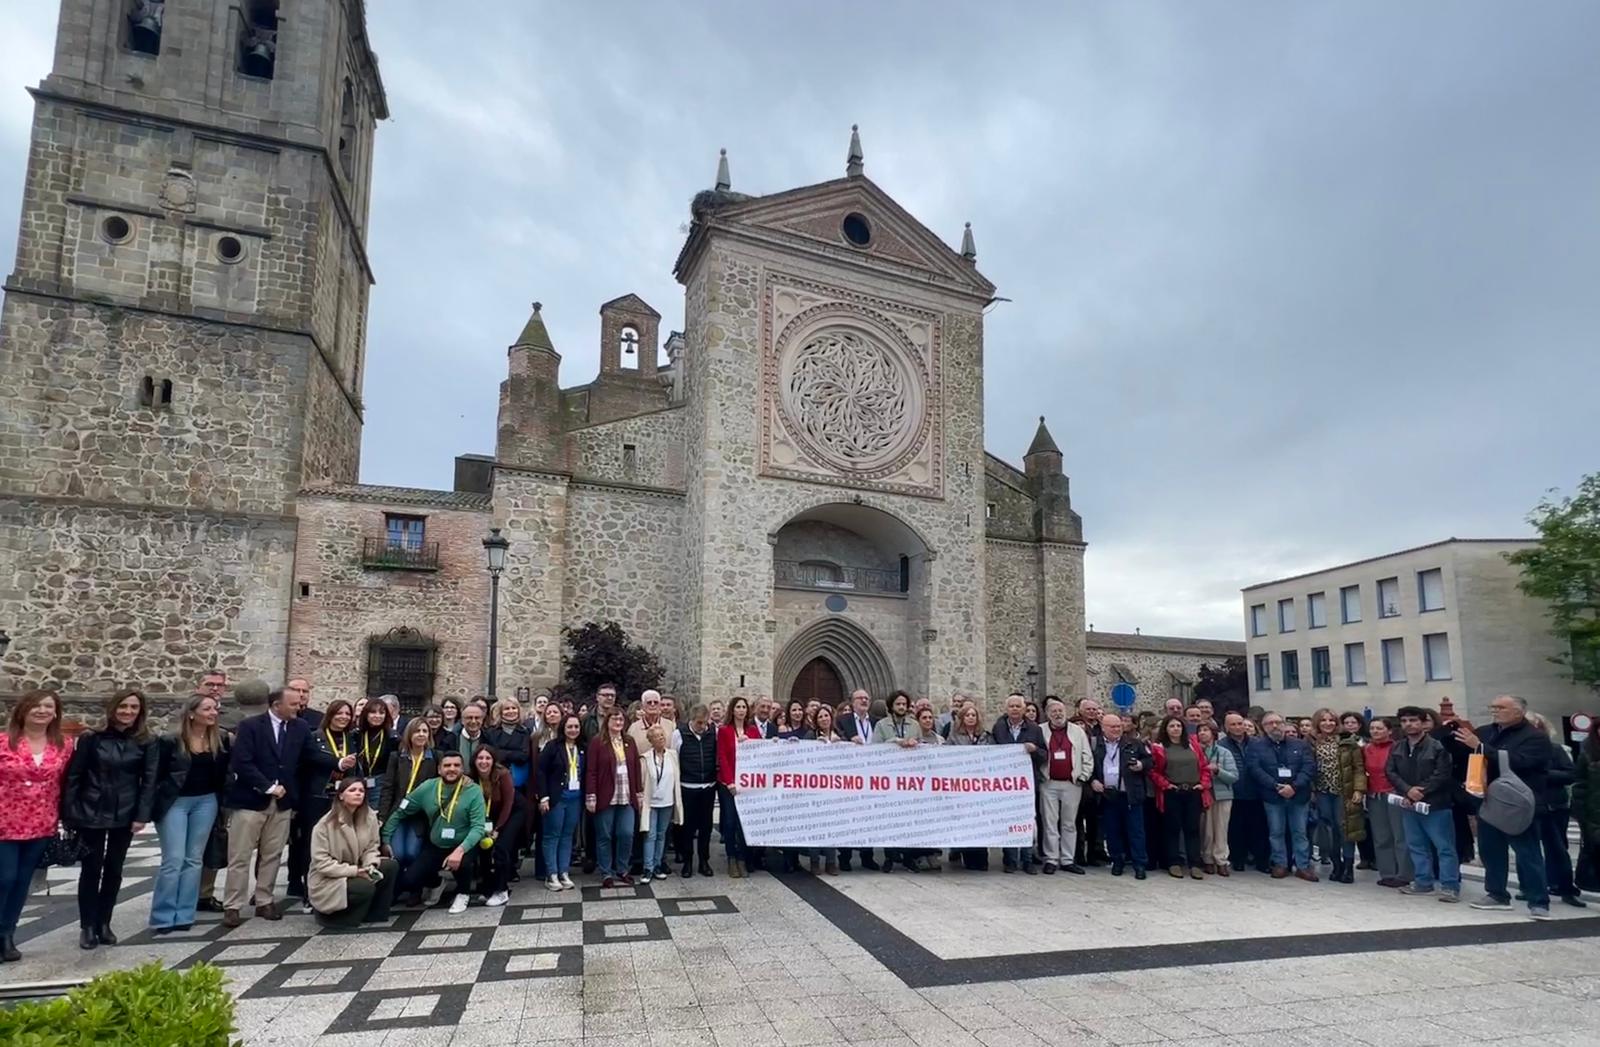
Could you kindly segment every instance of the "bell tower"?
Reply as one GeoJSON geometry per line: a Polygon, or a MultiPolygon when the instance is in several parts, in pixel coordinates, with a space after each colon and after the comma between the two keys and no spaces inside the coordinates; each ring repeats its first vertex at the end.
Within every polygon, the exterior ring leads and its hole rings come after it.
{"type": "Polygon", "coordinates": [[[374,130],[388,109],[365,29],[364,0],[244,0],[228,4],[131,0],[62,0],[52,72],[37,86],[17,251],[0,319],[0,617],[15,638],[0,669],[0,692],[55,682],[70,696],[130,684],[181,694],[208,665],[273,678],[283,667],[298,491],[311,484],[357,478],[370,267],[365,246],[374,130]]]}

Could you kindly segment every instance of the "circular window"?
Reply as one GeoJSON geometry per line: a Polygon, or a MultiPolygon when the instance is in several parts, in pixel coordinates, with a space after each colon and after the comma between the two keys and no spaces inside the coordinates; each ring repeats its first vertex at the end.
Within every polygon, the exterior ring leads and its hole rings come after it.
{"type": "Polygon", "coordinates": [[[125,242],[132,237],[133,229],[128,220],[119,215],[112,215],[105,218],[101,224],[101,233],[103,238],[110,243],[117,244],[125,242]]]}
{"type": "Polygon", "coordinates": [[[230,264],[236,263],[244,257],[244,246],[241,240],[236,237],[229,235],[220,237],[216,242],[215,247],[216,256],[223,262],[230,264]]]}
{"type": "Polygon", "coordinates": [[[853,245],[864,248],[870,245],[871,239],[871,227],[866,217],[859,213],[853,212],[846,215],[842,222],[841,230],[845,238],[853,245]]]}
{"type": "Polygon", "coordinates": [[[845,596],[834,594],[828,596],[825,601],[825,606],[830,612],[839,613],[845,611],[848,607],[848,602],[845,596]]]}

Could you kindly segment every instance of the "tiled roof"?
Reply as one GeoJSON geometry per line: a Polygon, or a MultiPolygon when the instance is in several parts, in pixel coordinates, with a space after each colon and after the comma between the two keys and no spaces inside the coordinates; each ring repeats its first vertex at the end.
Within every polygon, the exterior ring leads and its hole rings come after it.
{"type": "Polygon", "coordinates": [[[349,501],[389,504],[421,505],[470,511],[487,511],[492,507],[491,497],[487,494],[364,484],[328,484],[301,490],[301,496],[326,497],[349,501]]]}
{"type": "Polygon", "coordinates": [[[1180,654],[1222,656],[1244,656],[1246,649],[1244,642],[1202,638],[1172,637],[1095,631],[1091,630],[1086,633],[1086,647],[1093,649],[1120,650],[1180,654]]]}

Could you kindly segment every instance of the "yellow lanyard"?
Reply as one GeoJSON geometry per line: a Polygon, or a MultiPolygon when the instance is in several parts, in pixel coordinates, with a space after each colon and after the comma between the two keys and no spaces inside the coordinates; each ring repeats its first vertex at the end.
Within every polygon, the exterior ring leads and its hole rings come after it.
{"type": "Polygon", "coordinates": [[[576,746],[567,745],[568,781],[569,783],[577,781],[578,776],[578,751],[576,746]]]}
{"type": "Polygon", "coordinates": [[[457,779],[449,806],[445,808],[442,798],[443,779],[436,779],[436,804],[443,819],[448,824],[451,820],[462,789],[462,779],[457,779]]]}
{"type": "Polygon", "coordinates": [[[383,735],[379,734],[377,752],[370,752],[368,748],[368,742],[371,736],[370,731],[364,731],[362,735],[362,761],[370,776],[373,770],[373,762],[376,757],[381,754],[384,740],[383,735]]]}
{"type": "Polygon", "coordinates": [[[625,748],[622,741],[614,739],[611,744],[616,760],[620,763],[625,759],[625,748]]]}
{"type": "Polygon", "coordinates": [[[348,734],[344,735],[346,744],[342,751],[337,743],[331,730],[324,732],[330,748],[338,759],[342,759],[347,756],[349,751],[348,740],[348,734]]]}
{"type": "Polygon", "coordinates": [[[410,794],[414,787],[420,770],[420,764],[424,758],[418,755],[413,755],[411,768],[406,789],[406,795],[410,794]]]}

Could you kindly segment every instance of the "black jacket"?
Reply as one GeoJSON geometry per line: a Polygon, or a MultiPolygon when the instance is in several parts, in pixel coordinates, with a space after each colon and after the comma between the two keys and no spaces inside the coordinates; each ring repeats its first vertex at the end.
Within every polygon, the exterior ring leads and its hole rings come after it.
{"type": "Polygon", "coordinates": [[[395,736],[386,731],[366,729],[349,731],[350,752],[357,757],[357,763],[350,773],[366,778],[381,778],[386,772],[390,757],[398,747],[395,736]]]}
{"type": "MultiPolygon", "coordinates": [[[[1120,791],[1126,795],[1130,805],[1141,805],[1149,794],[1148,775],[1152,765],[1152,755],[1148,745],[1141,739],[1125,733],[1118,742],[1120,750],[1119,773],[1120,791]],[[1139,761],[1140,769],[1135,771],[1129,769],[1133,761],[1139,761]]],[[[1104,761],[1107,750],[1107,743],[1103,736],[1095,741],[1093,748],[1094,766],[1090,782],[1098,781],[1104,786],[1104,761]]]]}
{"type": "Polygon", "coordinates": [[[1477,732],[1487,763],[1487,780],[1492,783],[1499,775],[1499,750],[1507,751],[1512,772],[1526,783],[1533,792],[1541,809],[1547,809],[1545,802],[1549,789],[1548,779],[1555,760],[1552,743],[1548,735],[1524,719],[1514,726],[1502,728],[1497,725],[1490,725],[1477,732]]]}
{"type": "MultiPolygon", "coordinates": [[[[158,754],[150,820],[159,822],[171,808],[183,789],[192,763],[192,757],[178,736],[171,735],[160,738],[151,744],[158,754]]],[[[231,736],[226,732],[220,732],[221,748],[217,755],[218,801],[227,782],[231,736]]]]}
{"type": "Polygon", "coordinates": [[[358,743],[354,732],[341,733],[319,730],[310,734],[301,750],[296,770],[298,802],[297,809],[315,818],[326,812],[332,790],[344,777],[359,775],[359,767],[353,767],[346,771],[339,771],[340,755],[356,755],[358,743]]]}
{"type": "Polygon", "coordinates": [[[680,782],[687,785],[710,784],[715,785],[717,781],[717,728],[708,722],[705,729],[697,739],[690,722],[679,723],[676,733],[681,742],[678,752],[680,771],[680,782]]]}
{"type": "Polygon", "coordinates": [[[1031,756],[1036,781],[1042,776],[1047,758],[1047,744],[1041,728],[1036,724],[1023,720],[1018,738],[1013,738],[1008,718],[1003,715],[996,721],[991,733],[994,744],[1020,744],[1033,743],[1035,748],[1031,756]]]}
{"type": "Polygon", "coordinates": [[[861,737],[866,741],[870,741],[876,722],[870,718],[870,714],[860,720],[851,712],[840,718],[837,727],[837,732],[844,741],[854,741],[857,737],[861,737]]]}
{"type": "MultiPolygon", "coordinates": [[[[379,823],[385,823],[400,800],[406,797],[408,784],[411,780],[412,758],[408,752],[397,751],[392,753],[384,773],[379,802],[379,823]]],[[[431,750],[426,750],[416,774],[414,787],[437,776],[436,761],[431,750]]]]}
{"type": "Polygon", "coordinates": [[[140,741],[121,731],[108,729],[80,736],[66,772],[61,807],[61,819],[65,825],[80,829],[120,829],[151,821],[159,752],[152,740],[140,741]]]}
{"type": "MultiPolygon", "coordinates": [[[[535,767],[533,781],[534,793],[541,800],[546,798],[559,799],[564,791],[567,773],[566,744],[565,738],[549,741],[540,751],[535,767]]],[[[581,795],[583,788],[583,776],[586,758],[586,747],[581,741],[576,745],[579,764],[578,789],[581,795]]]]}
{"type": "Polygon", "coordinates": [[[1563,744],[1551,744],[1553,762],[1547,780],[1546,789],[1538,795],[1539,806],[1541,810],[1562,810],[1569,809],[1571,805],[1569,789],[1577,780],[1577,770],[1569,749],[1563,744]]]}
{"type": "Polygon", "coordinates": [[[526,724],[520,723],[512,728],[496,727],[484,731],[485,742],[495,751],[497,760],[504,766],[509,769],[515,766],[522,766],[531,772],[532,758],[531,734],[526,724]]]}
{"type": "Polygon", "coordinates": [[[1403,735],[1393,743],[1385,768],[1385,775],[1389,780],[1395,793],[1403,796],[1413,787],[1423,788],[1423,802],[1442,809],[1452,807],[1456,792],[1452,755],[1437,738],[1424,733],[1414,750],[1409,738],[1403,735]]]}

